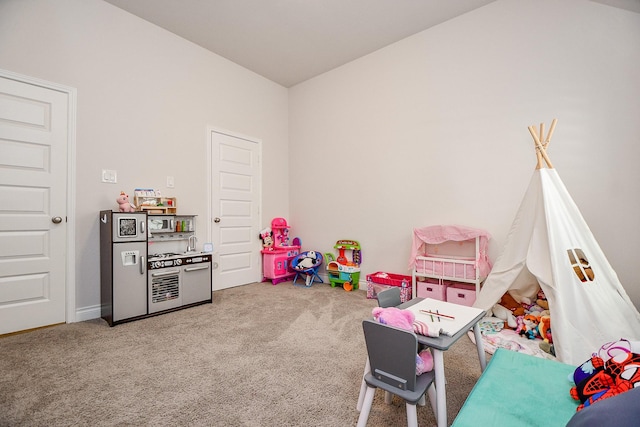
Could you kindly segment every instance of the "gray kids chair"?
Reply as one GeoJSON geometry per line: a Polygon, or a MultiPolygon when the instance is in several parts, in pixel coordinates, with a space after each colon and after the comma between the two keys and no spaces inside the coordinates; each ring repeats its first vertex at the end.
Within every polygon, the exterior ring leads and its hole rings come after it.
{"type": "Polygon", "coordinates": [[[401,289],[398,287],[392,287],[382,291],[378,293],[376,297],[378,302],[379,307],[385,308],[390,307],[396,307],[402,303],[401,298],[401,289]]]}
{"type": "MultiPolygon", "coordinates": [[[[357,427],[366,427],[368,418],[374,398],[375,390],[379,388],[399,397],[406,401],[407,421],[409,427],[417,427],[417,404],[434,381],[434,371],[429,372],[416,376],[416,357],[418,345],[417,338],[414,332],[388,326],[369,319],[363,321],[363,328],[371,370],[364,377],[367,387],[358,421],[357,427]]],[[[435,402],[432,398],[436,393],[428,392],[432,408],[435,408],[435,402]]]]}

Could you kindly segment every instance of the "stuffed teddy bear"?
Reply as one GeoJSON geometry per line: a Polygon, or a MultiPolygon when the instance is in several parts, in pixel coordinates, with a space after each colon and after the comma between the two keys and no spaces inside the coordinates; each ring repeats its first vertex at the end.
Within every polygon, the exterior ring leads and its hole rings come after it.
{"type": "Polygon", "coordinates": [[[135,212],[135,206],[129,202],[129,196],[123,191],[121,191],[120,195],[116,200],[119,206],[119,212],[135,212]]]}
{"type": "MultiPolygon", "coordinates": [[[[380,323],[399,328],[412,331],[414,330],[414,324],[415,316],[410,310],[402,310],[395,307],[381,308],[383,307],[375,307],[372,311],[373,318],[380,323]]],[[[433,368],[433,358],[430,351],[428,349],[424,349],[416,355],[416,374],[419,375],[423,373],[431,371],[433,368]]]]}
{"type": "Polygon", "coordinates": [[[501,298],[492,308],[491,310],[494,316],[504,321],[505,327],[507,326],[514,329],[518,327],[517,318],[525,314],[525,310],[522,304],[517,301],[512,295],[507,292],[501,298]]]}
{"type": "Polygon", "coordinates": [[[514,316],[519,316],[525,314],[525,309],[512,295],[507,292],[501,298],[498,304],[506,308],[511,311],[514,316]]]}

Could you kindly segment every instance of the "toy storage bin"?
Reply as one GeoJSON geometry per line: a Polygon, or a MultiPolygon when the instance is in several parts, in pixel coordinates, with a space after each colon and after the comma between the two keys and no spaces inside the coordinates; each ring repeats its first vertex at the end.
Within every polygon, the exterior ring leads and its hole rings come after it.
{"type": "Polygon", "coordinates": [[[378,294],[379,293],[383,291],[392,287],[393,286],[375,283],[373,282],[367,277],[367,298],[370,299],[376,299],[378,294]]]}
{"type": "Polygon", "coordinates": [[[447,302],[468,306],[472,306],[476,298],[476,294],[475,285],[473,284],[456,283],[447,287],[446,293],[447,297],[447,302]]]}
{"type": "Polygon", "coordinates": [[[401,301],[406,302],[412,298],[411,281],[411,276],[382,272],[375,272],[377,273],[370,274],[366,276],[367,284],[367,298],[371,299],[375,299],[378,293],[391,287],[401,287],[401,301]]]}
{"type": "Polygon", "coordinates": [[[448,285],[443,281],[436,279],[431,278],[427,278],[422,281],[417,281],[416,288],[416,296],[420,298],[430,298],[443,301],[446,301],[447,292],[446,292],[448,285]]]}

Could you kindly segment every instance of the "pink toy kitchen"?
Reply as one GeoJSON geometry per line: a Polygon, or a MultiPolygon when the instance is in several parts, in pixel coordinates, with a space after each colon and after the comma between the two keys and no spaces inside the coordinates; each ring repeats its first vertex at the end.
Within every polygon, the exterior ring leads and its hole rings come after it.
{"type": "Polygon", "coordinates": [[[263,257],[263,281],[271,281],[273,285],[293,279],[296,273],[291,268],[291,260],[300,253],[300,246],[298,237],[290,241],[289,234],[290,228],[285,218],[274,218],[271,222],[271,227],[261,231],[260,236],[263,241],[263,248],[261,252],[263,257]]]}

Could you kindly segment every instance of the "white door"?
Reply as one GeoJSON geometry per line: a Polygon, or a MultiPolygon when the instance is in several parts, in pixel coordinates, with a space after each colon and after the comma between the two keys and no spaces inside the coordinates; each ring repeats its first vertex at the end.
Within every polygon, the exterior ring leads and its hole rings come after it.
{"type": "Polygon", "coordinates": [[[66,316],[67,216],[67,155],[69,135],[69,93],[22,80],[0,70],[0,330],[1,334],[65,322],[66,316]]]}
{"type": "Polygon", "coordinates": [[[254,282],[261,280],[261,243],[259,239],[260,223],[260,144],[249,139],[211,130],[210,134],[211,154],[211,233],[214,251],[213,291],[254,282]]]}

